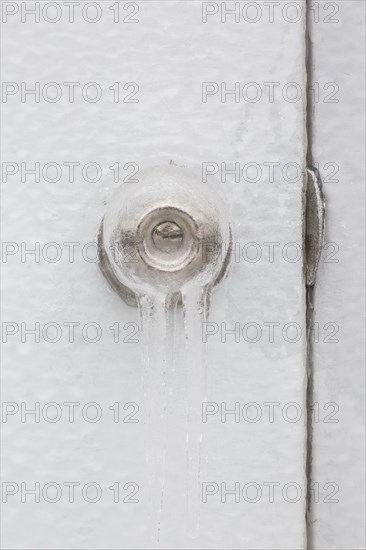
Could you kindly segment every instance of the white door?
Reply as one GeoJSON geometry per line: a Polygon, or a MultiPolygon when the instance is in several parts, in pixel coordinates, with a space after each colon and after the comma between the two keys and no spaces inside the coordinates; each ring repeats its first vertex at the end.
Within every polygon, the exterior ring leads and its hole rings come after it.
{"type": "MultiPolygon", "coordinates": [[[[351,454],[341,450],[347,432],[354,453],[360,453],[360,424],[354,424],[350,401],[355,394],[355,410],[361,408],[361,398],[350,381],[342,427],[319,422],[307,427],[308,342],[304,246],[306,172],[308,148],[306,38],[309,15],[304,2],[99,1],[2,2],[3,60],[2,104],[4,131],[2,173],[3,375],[3,541],[6,548],[41,549],[144,549],[148,548],[267,549],[345,548],[351,539],[354,548],[362,548],[361,518],[347,540],[340,518],[353,498],[355,487],[347,489],[343,508],[326,499],[340,486],[340,468],[350,468],[351,454]],[[210,227],[210,209],[218,200],[216,229],[226,237],[222,262],[228,259],[228,272],[221,278],[217,265],[208,284],[216,282],[205,317],[200,314],[199,292],[205,283],[184,287],[183,300],[165,314],[157,297],[163,284],[161,270],[147,269],[149,304],[128,305],[103,276],[98,258],[98,236],[103,217],[117,211],[103,231],[119,230],[135,209],[147,216],[151,199],[157,209],[185,206],[194,229],[198,210],[210,227]],[[310,485],[321,492],[316,505],[307,494],[310,485]],[[334,448],[324,445],[324,438],[335,438],[334,448]]],[[[346,350],[311,345],[311,366],[320,415],[329,415],[328,402],[339,404],[346,350]],[[321,373],[330,350],[334,364],[321,373]],[[338,379],[336,394],[331,373],[338,379]]],[[[323,342],[338,320],[332,313],[340,308],[334,297],[350,268],[347,262],[335,276],[321,260],[315,295],[315,317],[323,342]]],[[[322,85],[311,131],[312,153],[320,167],[339,158],[338,141],[329,156],[323,156],[323,127],[340,116],[323,101],[334,89],[323,89],[323,59],[314,55],[322,85]]],[[[171,214],[160,219],[151,235],[152,246],[166,246],[164,230],[171,231],[186,244],[188,228],[171,214]]],[[[341,213],[332,212],[332,205],[345,203],[345,191],[324,185],[332,232],[341,213]]],[[[362,212],[347,213],[343,224],[361,222],[362,212]]],[[[322,1],[313,19],[332,17],[322,1]]],[[[312,25],[314,53],[321,26],[312,25]]],[[[134,247],[128,270],[134,272],[134,247]]],[[[150,232],[140,223],[143,239],[150,232]]],[[[352,19],[342,7],[339,16],[352,19]]],[[[361,495],[354,503],[361,512],[361,495]]]]}

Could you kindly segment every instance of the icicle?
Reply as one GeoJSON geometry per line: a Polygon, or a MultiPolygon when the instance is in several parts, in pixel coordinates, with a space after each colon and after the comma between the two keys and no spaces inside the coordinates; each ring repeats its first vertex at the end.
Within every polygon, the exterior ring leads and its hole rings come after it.
{"type": "Polygon", "coordinates": [[[148,483],[150,526],[150,536],[154,545],[158,545],[160,541],[160,536],[166,476],[167,424],[167,410],[172,377],[175,323],[177,297],[152,296],[140,296],[138,300],[141,321],[143,353],[143,387],[146,417],[147,438],[146,443],[146,452],[148,483]]]}
{"type": "Polygon", "coordinates": [[[189,536],[196,538],[199,532],[200,510],[200,486],[201,464],[202,432],[202,403],[205,399],[206,387],[206,375],[205,350],[202,338],[202,324],[207,318],[210,289],[207,287],[195,289],[190,288],[188,293],[182,293],[183,299],[186,345],[187,354],[186,361],[186,389],[187,429],[186,439],[187,447],[187,528],[189,536]]]}

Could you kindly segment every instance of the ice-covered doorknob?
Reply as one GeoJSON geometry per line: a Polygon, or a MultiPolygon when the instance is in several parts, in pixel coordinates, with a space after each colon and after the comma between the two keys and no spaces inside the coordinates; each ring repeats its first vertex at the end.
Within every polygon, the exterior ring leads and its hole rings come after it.
{"type": "Polygon", "coordinates": [[[228,266],[231,244],[231,234],[225,206],[222,200],[210,186],[201,182],[199,176],[185,168],[169,165],[146,169],[138,173],[138,183],[125,183],[117,189],[109,204],[103,220],[99,236],[100,264],[103,272],[114,289],[131,305],[137,304],[136,296],[155,294],[168,295],[178,293],[191,285],[203,287],[216,284],[222,279],[228,266]]]}
{"type": "Polygon", "coordinates": [[[201,410],[205,395],[205,367],[202,337],[202,324],[209,312],[211,288],[226,275],[231,251],[231,232],[224,202],[210,186],[202,183],[200,176],[187,169],[173,165],[167,165],[144,170],[138,173],[138,182],[121,185],[110,200],[99,234],[99,256],[101,269],[114,290],[129,304],[139,306],[143,344],[143,382],[146,417],[146,451],[149,486],[148,492],[151,528],[159,542],[165,483],[166,461],[168,430],[167,420],[170,400],[167,380],[174,380],[174,349],[177,306],[181,301],[183,308],[185,344],[185,364],[183,370],[187,419],[187,425],[182,436],[182,445],[186,444],[187,484],[187,523],[190,536],[197,536],[199,522],[200,476],[202,429],[201,410]]]}

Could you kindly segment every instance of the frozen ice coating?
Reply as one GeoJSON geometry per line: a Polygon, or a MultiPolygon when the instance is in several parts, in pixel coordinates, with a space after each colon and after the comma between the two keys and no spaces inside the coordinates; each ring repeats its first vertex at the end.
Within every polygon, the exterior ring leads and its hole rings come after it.
{"type": "Polygon", "coordinates": [[[152,544],[159,544],[164,498],[168,428],[167,424],[169,396],[172,391],[170,384],[174,367],[174,345],[178,303],[183,305],[186,352],[185,369],[186,433],[181,443],[182,453],[186,453],[187,534],[197,538],[199,529],[200,474],[202,437],[201,409],[205,396],[205,360],[202,339],[202,322],[207,320],[212,289],[226,274],[230,260],[231,232],[224,203],[208,184],[203,184],[200,176],[186,169],[171,164],[166,166],[149,168],[139,173],[139,184],[131,183],[121,185],[112,197],[103,221],[100,237],[101,252],[100,256],[101,268],[113,287],[130,304],[135,300],[140,312],[143,354],[143,379],[147,429],[146,451],[149,485],[150,534],[152,544]]]}
{"type": "Polygon", "coordinates": [[[198,285],[202,287],[213,283],[221,271],[230,240],[230,229],[226,214],[226,208],[219,196],[213,191],[210,185],[202,183],[199,175],[173,165],[155,167],[139,172],[139,184],[129,183],[120,186],[111,200],[103,224],[103,234],[104,246],[113,271],[118,280],[138,295],[158,292],[165,296],[173,292],[179,292],[184,285],[198,285]]]}

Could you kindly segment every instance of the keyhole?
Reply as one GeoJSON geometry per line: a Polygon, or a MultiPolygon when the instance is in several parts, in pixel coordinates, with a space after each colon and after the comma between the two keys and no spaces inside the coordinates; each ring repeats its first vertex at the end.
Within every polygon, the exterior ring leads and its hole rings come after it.
{"type": "Polygon", "coordinates": [[[164,253],[173,254],[177,252],[181,247],[183,243],[184,237],[183,231],[179,225],[172,221],[164,221],[156,226],[153,230],[152,235],[152,240],[157,249],[164,253]]]}

